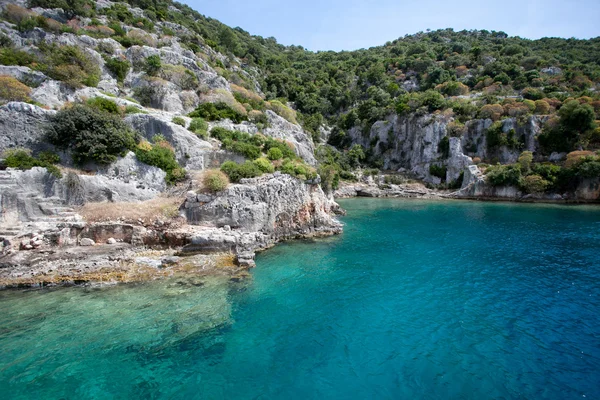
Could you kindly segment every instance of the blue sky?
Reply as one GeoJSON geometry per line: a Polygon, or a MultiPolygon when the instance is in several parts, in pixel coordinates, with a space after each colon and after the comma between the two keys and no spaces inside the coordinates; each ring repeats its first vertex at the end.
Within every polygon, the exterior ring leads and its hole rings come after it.
{"type": "Polygon", "coordinates": [[[379,45],[404,35],[426,30],[451,27],[456,30],[469,29],[483,29],[503,31],[512,36],[519,36],[532,39],[549,36],[587,38],[600,36],[600,0],[455,0],[451,1],[413,0],[409,1],[401,0],[305,0],[301,1],[269,0],[188,0],[183,1],[204,15],[215,18],[232,27],[238,26],[251,33],[267,37],[273,36],[281,43],[287,45],[301,45],[310,50],[351,50],[379,45]]]}

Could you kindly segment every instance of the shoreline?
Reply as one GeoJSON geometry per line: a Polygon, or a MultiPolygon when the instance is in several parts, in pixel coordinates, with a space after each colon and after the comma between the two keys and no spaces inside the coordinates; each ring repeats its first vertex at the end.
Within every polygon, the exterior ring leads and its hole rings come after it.
{"type": "MultiPolygon", "coordinates": [[[[254,267],[255,253],[265,251],[281,242],[331,236],[342,233],[343,229],[337,220],[330,219],[336,224],[326,223],[320,226],[314,221],[310,224],[300,224],[296,230],[267,234],[260,231],[248,231],[223,227],[191,225],[186,223],[160,228],[116,221],[107,221],[100,223],[84,223],[85,229],[70,227],[72,237],[77,230],[75,239],[56,238],[56,242],[29,250],[20,250],[0,257],[0,290],[38,289],[50,287],[95,286],[135,283],[175,277],[201,278],[208,276],[226,276],[234,283],[249,277],[249,269],[254,267]],[[82,236],[94,238],[91,246],[82,245],[82,236]]],[[[335,200],[356,198],[399,199],[435,201],[474,201],[516,204],[538,204],[580,206],[600,204],[596,201],[534,199],[514,199],[498,197],[457,197],[453,192],[428,189],[423,184],[381,185],[360,183],[343,185],[329,198],[335,200]]],[[[331,206],[329,213],[346,214],[341,207],[331,206]]],[[[32,236],[21,242],[21,249],[25,241],[33,243],[40,238],[32,236]]]]}

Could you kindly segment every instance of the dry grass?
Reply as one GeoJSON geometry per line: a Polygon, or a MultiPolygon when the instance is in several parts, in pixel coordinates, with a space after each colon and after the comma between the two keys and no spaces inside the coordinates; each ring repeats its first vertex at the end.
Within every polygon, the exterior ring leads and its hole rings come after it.
{"type": "Polygon", "coordinates": [[[78,209],[78,213],[88,222],[102,222],[119,220],[128,222],[137,223],[141,220],[145,223],[152,223],[156,221],[162,221],[174,219],[178,217],[178,210],[183,201],[182,197],[158,197],[153,199],[137,203],[123,202],[117,202],[111,203],[107,202],[95,203],[88,203],[78,209]]]}

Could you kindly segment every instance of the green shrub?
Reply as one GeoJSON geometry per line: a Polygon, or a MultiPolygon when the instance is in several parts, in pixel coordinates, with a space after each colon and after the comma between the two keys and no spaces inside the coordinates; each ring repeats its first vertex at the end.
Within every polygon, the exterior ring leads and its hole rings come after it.
{"type": "Polygon", "coordinates": [[[269,148],[267,152],[267,157],[271,160],[279,160],[283,158],[283,153],[280,148],[276,147],[271,147],[273,148],[269,148]]]}
{"type": "Polygon", "coordinates": [[[253,145],[249,143],[235,141],[230,145],[225,147],[228,149],[240,154],[249,159],[253,160],[261,156],[261,149],[257,146],[253,145]]]}
{"type": "Polygon", "coordinates": [[[292,159],[297,158],[297,156],[293,149],[285,142],[274,139],[270,137],[266,139],[264,146],[264,150],[268,153],[271,149],[276,148],[280,150],[282,154],[282,158],[288,158],[292,159]]]}
{"type": "Polygon", "coordinates": [[[229,179],[233,182],[239,182],[240,179],[245,178],[250,178],[260,176],[262,175],[262,171],[251,161],[247,161],[241,165],[231,161],[229,161],[222,164],[221,169],[224,173],[228,175],[229,179]]]}
{"type": "Polygon", "coordinates": [[[208,136],[207,132],[208,128],[208,123],[202,118],[196,117],[198,118],[193,118],[188,127],[188,129],[204,139],[206,139],[208,136]]]}
{"type": "Polygon", "coordinates": [[[56,164],[60,163],[61,160],[59,155],[51,151],[43,151],[38,154],[38,158],[41,162],[49,164],[56,164]]]}
{"type": "Polygon", "coordinates": [[[51,78],[62,81],[73,88],[79,88],[85,85],[95,87],[99,83],[101,72],[99,67],[95,59],[76,46],[61,46],[54,44],[50,45],[40,45],[39,48],[44,53],[45,59],[43,64],[38,67],[51,78]]]}
{"type": "Polygon", "coordinates": [[[438,144],[438,152],[443,156],[441,157],[445,159],[449,157],[449,138],[445,135],[440,141],[438,144]]]}
{"type": "Polygon", "coordinates": [[[446,176],[447,170],[446,166],[442,165],[435,164],[431,164],[429,168],[429,173],[433,176],[437,177],[444,181],[446,180],[446,176]]]}
{"type": "Polygon", "coordinates": [[[186,122],[185,119],[179,116],[176,116],[172,118],[172,123],[185,127],[186,126],[186,122]]]}
{"type": "MultiPolygon", "coordinates": [[[[62,178],[62,172],[54,165],[54,162],[49,162],[45,157],[42,159],[37,159],[31,156],[29,151],[25,149],[10,149],[3,153],[5,167],[16,168],[22,170],[28,170],[34,167],[42,167],[47,169],[50,174],[57,178],[62,178]]],[[[49,160],[54,161],[57,159],[53,157],[49,160]]],[[[61,161],[59,160],[55,162],[61,161]]]]}
{"type": "Polygon", "coordinates": [[[223,102],[219,102],[217,103],[205,103],[201,104],[192,112],[188,115],[193,118],[198,117],[204,118],[209,121],[213,121],[227,118],[231,120],[236,123],[240,123],[243,121],[247,120],[247,116],[246,116],[230,107],[229,105],[223,102]]]}
{"type": "Polygon", "coordinates": [[[124,114],[137,114],[139,113],[143,114],[147,114],[147,112],[143,110],[138,107],[131,105],[127,105],[124,110],[124,114]]]}
{"type": "Polygon", "coordinates": [[[162,65],[161,60],[159,55],[152,55],[148,57],[147,57],[143,68],[146,73],[151,76],[156,76],[160,70],[162,65]]]}
{"type": "Polygon", "coordinates": [[[117,104],[113,101],[102,97],[95,97],[87,100],[86,103],[87,105],[93,108],[113,114],[120,114],[121,111],[117,104]]]}
{"type": "Polygon", "coordinates": [[[136,157],[142,162],[149,165],[157,167],[166,172],[166,182],[170,184],[183,180],[185,177],[185,170],[182,169],[177,162],[174,151],[168,142],[159,137],[155,137],[156,144],[151,145],[147,142],[141,142],[135,149],[136,157]]]}
{"type": "Polygon", "coordinates": [[[107,68],[116,78],[119,83],[121,83],[124,81],[131,66],[131,64],[127,60],[123,60],[115,57],[106,60],[105,64],[107,68]]]}
{"type": "Polygon", "coordinates": [[[521,171],[521,167],[517,163],[512,165],[500,165],[494,166],[489,168],[486,174],[488,184],[489,183],[493,186],[520,186],[522,176],[521,171]]]}
{"type": "Polygon", "coordinates": [[[223,172],[218,170],[209,170],[204,173],[203,178],[203,184],[206,189],[213,193],[221,191],[227,188],[229,184],[229,179],[227,175],[223,172]]]}
{"type": "Polygon", "coordinates": [[[60,111],[52,117],[51,122],[47,129],[47,137],[49,142],[60,148],[70,150],[75,163],[81,164],[91,160],[101,164],[107,164],[116,160],[117,155],[123,155],[127,150],[135,148],[136,135],[118,116],[89,106],[80,104],[60,111]]]}
{"type": "Polygon", "coordinates": [[[253,162],[262,172],[266,173],[270,173],[274,172],[274,168],[270,161],[266,158],[262,157],[254,160],[253,162]]]}
{"type": "Polygon", "coordinates": [[[521,188],[527,193],[541,193],[545,191],[550,185],[550,183],[542,178],[541,176],[537,175],[530,175],[523,178],[520,183],[521,188]]]}

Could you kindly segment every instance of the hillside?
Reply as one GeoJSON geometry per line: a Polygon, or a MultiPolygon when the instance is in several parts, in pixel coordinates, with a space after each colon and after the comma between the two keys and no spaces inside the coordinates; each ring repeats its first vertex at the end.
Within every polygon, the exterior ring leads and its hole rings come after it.
{"type": "MultiPolygon", "coordinates": [[[[183,167],[190,170],[207,168],[207,138],[221,143],[221,149],[251,159],[266,157],[262,170],[277,169],[307,178],[315,176],[314,147],[324,187],[337,187],[340,178],[352,181],[361,175],[349,172],[359,167],[398,171],[441,187],[461,187],[468,166],[476,164],[493,178],[486,180],[494,186],[513,185],[528,193],[572,191],[582,180],[598,177],[600,163],[595,152],[600,146],[600,132],[595,121],[600,118],[600,38],[588,40],[549,38],[528,41],[502,32],[442,30],[406,36],[377,47],[349,52],[310,52],[298,46],[281,46],[274,38],[254,37],[240,28],[231,28],[182,4],[166,1],[95,2],[79,0],[2,1],[0,64],[4,82],[3,101],[23,101],[56,111],[74,102],[85,102],[85,110],[100,108],[102,117],[111,112],[151,142],[159,132],[173,148],[178,165],[161,163],[170,183],[184,179],[183,167]],[[186,138],[176,143],[161,130],[178,129],[178,124],[197,134],[199,141],[186,138]],[[275,146],[283,155],[267,154],[275,146]],[[227,129],[208,135],[215,126],[227,129]],[[157,119],[170,128],[156,128],[157,119]]],[[[61,159],[63,163],[112,162],[119,153],[135,147],[134,132],[117,147],[97,156],[91,148],[61,159]]],[[[233,180],[262,173],[248,164],[245,171],[228,173],[233,180]]],[[[55,150],[72,150],[76,139],[54,141],[55,150]]],[[[142,160],[153,144],[145,144],[135,152],[142,160]]],[[[4,148],[24,144],[17,141],[4,144],[4,148]]],[[[46,147],[25,145],[38,152],[46,147]]],[[[219,157],[214,166],[228,158],[219,157]]]]}

